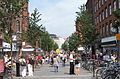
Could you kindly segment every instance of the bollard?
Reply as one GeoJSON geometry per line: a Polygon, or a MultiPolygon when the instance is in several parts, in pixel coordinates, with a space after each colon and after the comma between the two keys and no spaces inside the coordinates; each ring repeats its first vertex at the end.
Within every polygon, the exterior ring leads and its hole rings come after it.
{"type": "Polygon", "coordinates": [[[93,58],[93,77],[95,77],[95,62],[93,58]]]}

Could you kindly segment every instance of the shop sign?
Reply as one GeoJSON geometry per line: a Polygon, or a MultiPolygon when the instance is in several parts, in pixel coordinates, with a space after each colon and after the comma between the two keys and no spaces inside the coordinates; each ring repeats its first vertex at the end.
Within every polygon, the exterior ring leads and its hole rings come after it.
{"type": "Polygon", "coordinates": [[[120,40],[120,34],[116,34],[116,40],[120,40]]]}

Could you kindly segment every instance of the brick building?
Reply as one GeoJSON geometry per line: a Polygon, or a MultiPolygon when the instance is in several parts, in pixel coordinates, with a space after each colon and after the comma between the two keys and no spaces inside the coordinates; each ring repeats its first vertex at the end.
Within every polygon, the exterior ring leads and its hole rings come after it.
{"type": "Polygon", "coordinates": [[[28,7],[28,3],[27,3],[21,8],[20,12],[20,16],[14,19],[12,23],[12,30],[15,32],[20,31],[20,32],[28,30],[27,29],[29,17],[28,7]]]}
{"type": "Polygon", "coordinates": [[[86,6],[89,12],[91,12],[93,16],[93,22],[97,29],[100,35],[99,36],[99,40],[101,40],[101,47],[106,48],[104,49],[116,50],[116,43],[115,30],[112,26],[116,19],[115,18],[112,12],[117,9],[120,9],[120,0],[88,0],[86,4],[86,6]]]}

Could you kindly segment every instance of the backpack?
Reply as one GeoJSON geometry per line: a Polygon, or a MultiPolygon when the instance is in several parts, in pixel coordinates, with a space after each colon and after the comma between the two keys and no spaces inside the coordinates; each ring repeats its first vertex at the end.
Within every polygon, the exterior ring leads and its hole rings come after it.
{"type": "Polygon", "coordinates": [[[75,61],[75,64],[79,64],[79,62],[77,58],[75,61]]]}
{"type": "Polygon", "coordinates": [[[26,62],[23,60],[22,59],[21,66],[26,66],[26,62]]]}

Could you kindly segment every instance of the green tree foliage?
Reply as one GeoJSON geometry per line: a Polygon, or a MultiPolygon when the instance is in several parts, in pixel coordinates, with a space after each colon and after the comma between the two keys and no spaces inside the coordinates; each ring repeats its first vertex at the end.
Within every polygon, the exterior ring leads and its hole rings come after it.
{"type": "Polygon", "coordinates": [[[116,21],[114,22],[113,27],[114,28],[116,29],[116,33],[119,33],[119,31],[118,27],[120,27],[120,9],[116,9],[118,10],[113,11],[114,16],[116,17],[116,21]]]}
{"type": "Polygon", "coordinates": [[[22,6],[23,8],[23,5],[27,2],[29,1],[27,0],[0,0],[0,28],[2,28],[3,29],[4,37],[7,42],[9,42],[13,31],[12,30],[11,28],[13,21],[16,17],[17,16],[19,16],[21,8],[22,6]],[[4,32],[8,31],[7,32],[7,33],[4,32]]]}
{"type": "Polygon", "coordinates": [[[43,24],[39,25],[39,23],[41,20],[41,15],[36,8],[32,14],[31,15],[29,23],[30,21],[30,23],[28,28],[23,38],[25,38],[25,40],[31,44],[31,45],[35,47],[36,45],[36,41],[38,41],[38,46],[44,50],[46,51],[50,51],[55,49],[59,47],[58,46],[53,40],[53,39],[50,38],[49,33],[44,29],[46,28],[41,25],[43,24]]]}
{"type": "Polygon", "coordinates": [[[69,45],[69,50],[71,51],[75,50],[76,52],[79,45],[79,39],[78,34],[77,36],[74,32],[69,38],[68,45],[69,43],[68,47],[69,45]]]}
{"type": "Polygon", "coordinates": [[[97,34],[96,29],[92,22],[92,15],[84,8],[78,8],[81,10],[78,12],[76,12],[77,16],[76,20],[80,22],[82,26],[80,28],[80,32],[82,35],[83,40],[79,41],[81,42],[81,45],[87,45],[92,43],[96,40],[98,33],[97,34]]]}
{"type": "MultiPolygon", "coordinates": [[[[27,38],[25,40],[30,43],[35,47],[36,45],[36,41],[40,41],[40,36],[42,33],[42,29],[41,31],[42,25],[39,26],[38,23],[41,19],[40,17],[41,15],[36,8],[31,15],[32,16],[28,19],[30,20],[29,23],[30,21],[29,26],[27,29],[25,37],[27,38]]],[[[24,34],[23,33],[23,35],[24,35],[24,34]]],[[[23,36],[23,38],[24,38],[24,37],[23,36]]]]}
{"type": "Polygon", "coordinates": [[[69,49],[69,46],[68,41],[67,39],[62,45],[62,49],[66,51],[70,50],[69,49]]]}

